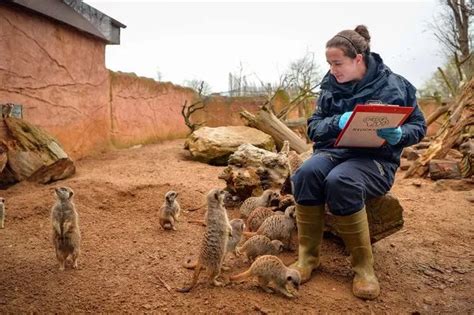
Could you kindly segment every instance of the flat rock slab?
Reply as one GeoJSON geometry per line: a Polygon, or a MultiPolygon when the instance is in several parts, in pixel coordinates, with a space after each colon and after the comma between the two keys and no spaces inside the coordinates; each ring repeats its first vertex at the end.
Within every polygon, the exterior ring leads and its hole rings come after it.
{"type": "Polygon", "coordinates": [[[202,127],[195,131],[186,139],[185,146],[195,160],[214,165],[227,165],[229,156],[237,150],[239,146],[246,143],[251,144],[259,148],[271,151],[275,151],[275,144],[273,138],[269,135],[257,129],[244,126],[226,126],[224,127],[202,127]]]}

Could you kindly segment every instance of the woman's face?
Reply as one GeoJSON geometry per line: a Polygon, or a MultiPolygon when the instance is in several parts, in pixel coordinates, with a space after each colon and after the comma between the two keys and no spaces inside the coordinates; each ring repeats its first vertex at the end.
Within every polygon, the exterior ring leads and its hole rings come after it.
{"type": "Polygon", "coordinates": [[[364,77],[366,69],[363,59],[363,57],[361,54],[357,54],[355,58],[351,58],[345,55],[342,49],[335,47],[330,47],[326,49],[326,55],[327,61],[330,67],[330,72],[336,79],[338,83],[344,83],[349,82],[355,80],[360,80],[364,77]]]}

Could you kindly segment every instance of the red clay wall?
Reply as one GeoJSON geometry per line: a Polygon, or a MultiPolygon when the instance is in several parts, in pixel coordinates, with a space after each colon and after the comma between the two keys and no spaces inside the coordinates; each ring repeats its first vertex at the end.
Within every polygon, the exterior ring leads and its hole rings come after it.
{"type": "Polygon", "coordinates": [[[108,105],[109,91],[108,73],[104,62],[105,44],[74,29],[40,16],[0,5],[0,103],[10,102],[23,104],[24,119],[47,130],[58,139],[73,158],[78,158],[105,148],[109,145],[110,114],[108,105]]]}
{"type": "Polygon", "coordinates": [[[195,94],[193,89],[176,86],[170,83],[165,83],[157,82],[152,79],[135,76],[137,75],[110,71],[111,83],[111,97],[112,141],[115,146],[120,147],[126,147],[134,144],[154,142],[158,140],[185,137],[189,131],[188,127],[185,124],[181,112],[181,107],[187,99],[189,104],[192,100],[195,94]]]}

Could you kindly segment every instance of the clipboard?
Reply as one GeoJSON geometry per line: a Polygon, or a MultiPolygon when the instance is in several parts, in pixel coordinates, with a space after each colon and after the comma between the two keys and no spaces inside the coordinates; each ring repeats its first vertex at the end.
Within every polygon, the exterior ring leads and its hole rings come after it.
{"type": "Polygon", "coordinates": [[[376,135],[376,130],[383,128],[395,128],[401,125],[407,119],[414,109],[414,107],[407,107],[395,105],[375,104],[366,105],[358,104],[355,108],[344,128],[340,133],[334,145],[337,147],[352,147],[373,148],[382,146],[386,141],[376,135]]]}

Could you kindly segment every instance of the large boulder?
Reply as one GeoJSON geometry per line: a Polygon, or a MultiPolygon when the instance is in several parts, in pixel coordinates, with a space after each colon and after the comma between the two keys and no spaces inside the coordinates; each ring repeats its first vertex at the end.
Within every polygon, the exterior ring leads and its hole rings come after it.
{"type": "Polygon", "coordinates": [[[240,145],[248,143],[265,150],[271,151],[275,151],[275,144],[273,138],[260,130],[254,128],[243,126],[226,126],[224,127],[202,127],[192,133],[186,140],[185,147],[191,154],[193,159],[214,165],[227,165],[229,156],[237,150],[240,145]]]}

